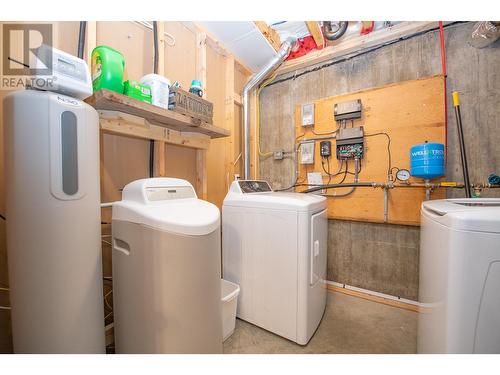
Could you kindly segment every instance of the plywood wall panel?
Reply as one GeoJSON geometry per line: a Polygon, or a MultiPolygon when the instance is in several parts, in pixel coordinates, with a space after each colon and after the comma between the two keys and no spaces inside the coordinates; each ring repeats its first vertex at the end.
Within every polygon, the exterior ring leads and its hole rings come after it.
{"type": "MultiPolygon", "coordinates": [[[[401,82],[363,91],[322,99],[315,102],[315,121],[314,130],[317,134],[336,130],[337,125],[333,118],[333,104],[350,100],[361,99],[363,108],[363,117],[354,121],[354,126],[364,126],[365,136],[365,155],[361,161],[362,169],[358,179],[363,182],[386,182],[389,168],[388,143],[387,137],[379,133],[387,133],[391,139],[391,167],[409,169],[409,151],[412,146],[426,141],[444,143],[444,96],[442,75],[423,79],[401,82]]],[[[329,218],[378,222],[384,222],[384,202],[382,189],[358,188],[350,196],[335,198],[328,198],[329,218]]],[[[389,223],[419,225],[420,221],[419,207],[425,196],[425,189],[400,189],[389,190],[389,223]]],[[[305,134],[304,138],[315,136],[309,128],[302,128],[300,118],[300,105],[297,105],[295,112],[296,136],[305,134]]],[[[316,142],[315,168],[309,167],[309,171],[323,172],[325,184],[329,181],[321,166],[322,161],[319,152],[319,142],[316,142]]],[[[340,169],[340,162],[333,156],[330,160],[330,169],[332,173],[340,169]]],[[[329,190],[330,194],[342,194],[348,192],[350,188],[329,190]]],[[[433,193],[433,198],[445,198],[445,192],[441,189],[433,193]]],[[[304,179],[307,173],[305,166],[301,165],[300,169],[299,180],[304,179]]],[[[331,183],[339,182],[343,175],[332,177],[331,183]]],[[[354,161],[350,161],[350,171],[354,172],[354,161]]],[[[424,182],[420,179],[411,177],[411,182],[424,182]]],[[[352,182],[355,178],[349,175],[345,182],[352,182]]],[[[336,143],[332,142],[332,154],[336,143]]],[[[347,126],[351,126],[350,120],[347,126]]]]}
{"type": "Polygon", "coordinates": [[[191,81],[195,79],[196,71],[196,36],[192,31],[187,28],[180,22],[165,22],[165,32],[171,34],[175,39],[175,43],[172,47],[172,39],[165,35],[165,75],[172,82],[179,81],[184,89],[189,89],[191,81]]]}

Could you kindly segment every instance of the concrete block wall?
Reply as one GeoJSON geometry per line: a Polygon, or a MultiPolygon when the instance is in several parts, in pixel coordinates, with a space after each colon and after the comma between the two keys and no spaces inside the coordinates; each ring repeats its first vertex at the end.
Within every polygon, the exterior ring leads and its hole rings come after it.
{"type": "MultiPolygon", "coordinates": [[[[260,97],[261,125],[261,147],[263,151],[282,149],[289,151],[294,149],[294,113],[295,105],[327,97],[397,82],[441,74],[441,59],[439,31],[435,30],[378,49],[373,51],[290,80],[267,87],[262,92],[260,97]]],[[[461,94],[463,122],[472,182],[484,182],[490,172],[500,173],[500,41],[484,49],[477,49],[470,46],[468,41],[475,23],[461,23],[448,26],[445,30],[445,42],[448,70],[448,141],[449,149],[447,171],[447,179],[462,181],[459,152],[453,108],[451,102],[451,91],[456,90],[461,94]]],[[[328,279],[334,281],[414,300],[418,299],[419,227],[414,227],[345,221],[329,220],[328,279]]],[[[278,161],[268,158],[260,161],[260,178],[270,181],[274,188],[288,187],[292,182],[295,168],[291,159],[278,161]]],[[[484,196],[500,196],[500,191],[484,191],[484,196]]],[[[451,191],[448,197],[462,197],[463,191],[451,191]]]]}

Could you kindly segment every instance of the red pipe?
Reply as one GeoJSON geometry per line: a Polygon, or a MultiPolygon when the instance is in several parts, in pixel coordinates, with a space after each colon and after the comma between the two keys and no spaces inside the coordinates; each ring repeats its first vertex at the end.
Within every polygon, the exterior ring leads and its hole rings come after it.
{"type": "Polygon", "coordinates": [[[448,117],[447,102],[447,76],[446,59],[445,48],[444,33],[443,22],[439,20],[440,41],[441,51],[442,73],[444,77],[444,94],[445,116],[445,160],[447,160],[448,148],[448,120],[447,115],[448,117]]]}

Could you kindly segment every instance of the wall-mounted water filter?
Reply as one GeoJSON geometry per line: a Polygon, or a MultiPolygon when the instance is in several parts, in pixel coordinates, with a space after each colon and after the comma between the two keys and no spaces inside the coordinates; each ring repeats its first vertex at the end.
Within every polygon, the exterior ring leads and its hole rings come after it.
{"type": "Polygon", "coordinates": [[[413,177],[417,177],[425,179],[430,179],[444,176],[445,172],[445,158],[444,145],[440,143],[426,143],[418,144],[410,148],[410,172],[413,177]]]}

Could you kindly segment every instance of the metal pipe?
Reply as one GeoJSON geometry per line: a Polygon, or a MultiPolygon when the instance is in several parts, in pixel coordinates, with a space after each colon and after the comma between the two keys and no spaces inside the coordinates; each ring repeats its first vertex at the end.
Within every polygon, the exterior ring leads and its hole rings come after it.
{"type": "Polygon", "coordinates": [[[255,88],[273,71],[287,58],[292,48],[295,44],[297,39],[294,37],[290,37],[282,43],[281,47],[276,55],[264,66],[262,70],[253,75],[249,81],[245,86],[243,90],[242,100],[243,104],[243,116],[244,138],[244,179],[250,179],[250,140],[249,117],[249,110],[248,106],[249,102],[249,93],[255,88]]]}
{"type": "Polygon", "coordinates": [[[465,193],[467,198],[471,198],[472,196],[468,168],[465,146],[463,130],[460,108],[459,94],[456,91],[452,93],[456,119],[457,125],[457,131],[459,139],[459,143],[461,156],[462,165],[464,182],[465,186],[465,193]]]}
{"type": "Polygon", "coordinates": [[[384,190],[384,223],[387,223],[388,221],[388,187],[385,187],[384,190]]]}
{"type": "Polygon", "coordinates": [[[360,182],[354,183],[342,183],[336,184],[316,185],[318,186],[312,185],[308,185],[311,186],[315,186],[313,187],[301,192],[302,193],[309,193],[314,192],[325,189],[337,188],[352,187],[382,187],[376,183],[372,182],[360,182]]]}
{"type": "Polygon", "coordinates": [[[81,59],[85,58],[84,57],[85,38],[86,32],[86,28],[87,22],[85,21],[80,21],[79,33],[78,46],[77,56],[81,59]]]}
{"type": "Polygon", "coordinates": [[[332,26],[332,22],[330,21],[323,21],[323,27],[324,25],[323,34],[324,36],[327,40],[332,41],[339,39],[340,37],[344,35],[347,29],[348,25],[348,21],[337,21],[339,22],[339,26],[337,30],[333,31],[332,26]]]}
{"type": "Polygon", "coordinates": [[[425,182],[426,187],[425,188],[425,199],[426,201],[430,200],[430,196],[431,188],[428,186],[430,183],[428,179],[426,179],[425,182]]]}

